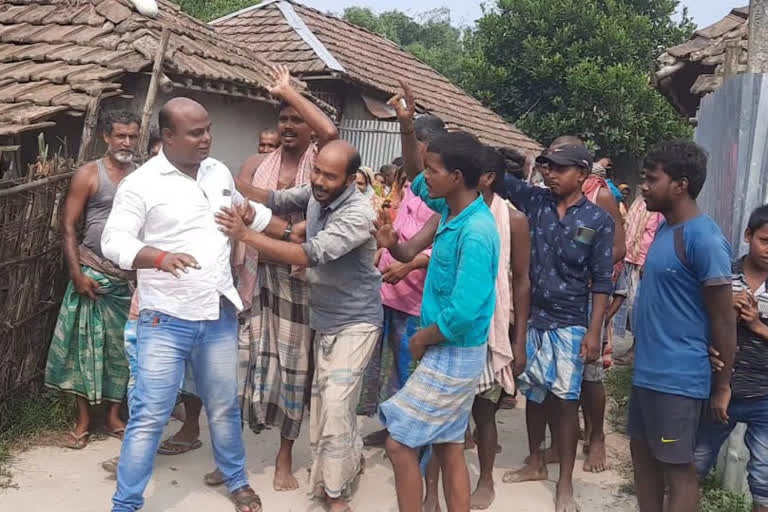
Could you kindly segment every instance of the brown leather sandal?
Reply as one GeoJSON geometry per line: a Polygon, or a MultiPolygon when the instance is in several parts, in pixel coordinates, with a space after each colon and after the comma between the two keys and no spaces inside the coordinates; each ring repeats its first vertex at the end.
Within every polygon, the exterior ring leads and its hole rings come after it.
{"type": "Polygon", "coordinates": [[[262,506],[261,499],[249,485],[246,485],[232,492],[230,496],[233,503],[234,503],[236,512],[262,512],[262,506]],[[248,510],[243,510],[243,507],[248,507],[248,510]]]}

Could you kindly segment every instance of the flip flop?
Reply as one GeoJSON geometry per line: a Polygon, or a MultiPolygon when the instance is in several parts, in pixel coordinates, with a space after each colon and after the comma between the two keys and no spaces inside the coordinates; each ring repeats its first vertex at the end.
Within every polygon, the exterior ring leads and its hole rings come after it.
{"type": "Polygon", "coordinates": [[[179,441],[169,438],[162,442],[157,453],[164,455],[179,455],[199,448],[203,445],[199,439],[192,442],[179,441]]]}
{"type": "Polygon", "coordinates": [[[112,437],[116,438],[122,441],[124,439],[125,429],[126,428],[120,428],[118,429],[105,431],[106,435],[112,437]]]}
{"type": "Polygon", "coordinates": [[[101,467],[107,472],[113,475],[116,475],[119,461],[119,456],[110,459],[101,463],[101,467]]]}
{"type": "Polygon", "coordinates": [[[88,445],[90,433],[86,431],[78,436],[73,430],[68,433],[69,439],[65,442],[64,446],[71,449],[76,450],[81,450],[88,445]]]}
{"type": "Polygon", "coordinates": [[[204,483],[209,486],[213,487],[221,485],[226,482],[223,476],[220,471],[217,469],[212,472],[204,475],[204,483]]]}

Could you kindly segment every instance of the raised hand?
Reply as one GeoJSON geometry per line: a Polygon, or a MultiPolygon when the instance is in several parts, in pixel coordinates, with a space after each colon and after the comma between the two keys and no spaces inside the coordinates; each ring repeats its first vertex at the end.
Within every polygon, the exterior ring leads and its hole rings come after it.
{"type": "Polygon", "coordinates": [[[415,112],[415,99],[411,88],[405,81],[399,80],[402,91],[391,98],[387,103],[394,108],[399,121],[409,121],[413,119],[415,112]]]}
{"type": "Polygon", "coordinates": [[[284,94],[289,90],[292,89],[290,71],[286,66],[281,64],[282,65],[276,65],[271,67],[269,74],[272,84],[268,88],[269,93],[273,96],[279,98],[283,98],[284,94]]]}
{"type": "Polygon", "coordinates": [[[375,234],[378,248],[386,248],[388,249],[394,247],[398,242],[398,235],[393,226],[390,218],[386,211],[380,209],[375,225],[377,230],[375,234]]]}

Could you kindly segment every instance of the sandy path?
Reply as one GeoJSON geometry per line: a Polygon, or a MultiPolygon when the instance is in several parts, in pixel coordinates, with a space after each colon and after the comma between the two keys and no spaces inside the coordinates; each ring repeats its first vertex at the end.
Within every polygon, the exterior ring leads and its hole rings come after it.
{"type": "MultiPolygon", "coordinates": [[[[77,452],[55,447],[38,447],[21,454],[11,466],[18,489],[0,489],[0,512],[46,512],[50,511],[101,512],[108,510],[115,482],[107,477],[99,463],[119,453],[118,440],[110,439],[92,442],[84,451],[77,452]]],[[[178,456],[158,456],[154,476],[146,493],[145,512],[233,511],[223,490],[205,488],[201,481],[202,475],[213,468],[208,431],[204,426],[202,436],[204,444],[200,450],[178,456]]],[[[505,450],[497,457],[496,483],[497,500],[490,511],[547,512],[553,509],[553,492],[558,469],[550,465],[550,481],[511,485],[500,483],[504,469],[518,467],[527,452],[524,425],[524,410],[517,410],[499,412],[500,441],[505,450]]],[[[272,490],[271,483],[278,432],[269,431],[257,436],[246,430],[245,434],[251,483],[261,495],[267,512],[308,512],[323,511],[322,507],[310,500],[306,493],[307,469],[310,461],[307,437],[305,431],[296,445],[297,476],[304,487],[297,492],[279,493],[272,490]]],[[[358,512],[396,512],[397,508],[391,467],[381,449],[366,450],[367,467],[351,505],[358,512]]],[[[635,510],[633,500],[617,491],[622,480],[618,473],[611,471],[598,475],[582,473],[581,468],[583,457],[579,455],[575,477],[577,496],[584,512],[629,512],[635,510]]],[[[467,458],[473,483],[479,473],[475,452],[468,452],[467,458]]],[[[365,418],[362,422],[365,434],[377,429],[377,422],[365,418]]],[[[179,427],[175,420],[167,429],[172,432],[179,427]]]]}

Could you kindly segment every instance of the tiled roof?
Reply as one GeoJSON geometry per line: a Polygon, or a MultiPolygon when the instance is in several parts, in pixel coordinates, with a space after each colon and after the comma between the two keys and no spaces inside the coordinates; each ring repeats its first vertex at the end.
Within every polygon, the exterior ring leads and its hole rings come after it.
{"type": "Polygon", "coordinates": [[[681,44],[667,49],[657,60],[659,69],[656,73],[656,85],[670,99],[677,109],[687,115],[694,115],[701,97],[719,88],[724,81],[724,67],[726,48],[730,43],[739,46],[739,72],[746,72],[748,41],[748,7],[734,9],[720,21],[696,31],[689,40],[681,44]]]}
{"type": "Polygon", "coordinates": [[[398,77],[407,77],[416,94],[420,107],[440,117],[451,126],[471,131],[487,143],[525,150],[539,150],[541,146],[430,67],[385,38],[337,18],[288,0],[268,2],[246,9],[212,22],[213,26],[222,34],[253,49],[262,52],[268,60],[285,64],[295,73],[306,77],[335,70],[323,57],[297,31],[282,11],[287,3],[315,37],[343,67],[342,73],[346,78],[392,95],[399,88],[398,77]]]}
{"type": "Polygon", "coordinates": [[[155,19],[140,15],[129,0],[1,0],[0,5],[0,134],[17,133],[61,110],[84,111],[91,98],[101,93],[105,96],[122,93],[117,79],[124,73],[146,71],[151,68],[163,27],[169,27],[171,34],[164,62],[164,72],[171,76],[227,82],[233,86],[247,90],[263,89],[268,82],[265,72],[267,63],[251,52],[227,41],[207,25],[181,12],[178,6],[165,0],[158,0],[159,12],[155,19]]]}

